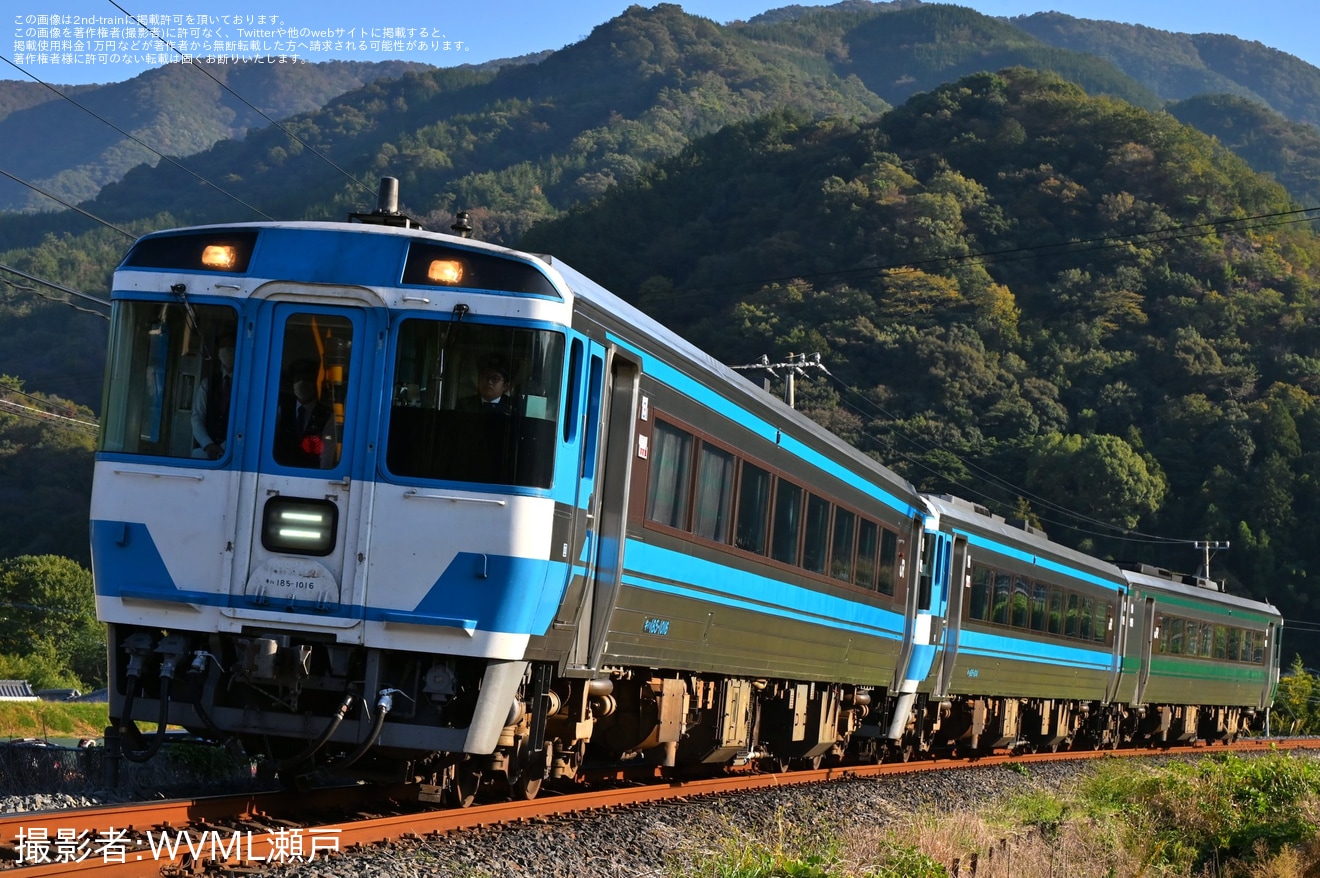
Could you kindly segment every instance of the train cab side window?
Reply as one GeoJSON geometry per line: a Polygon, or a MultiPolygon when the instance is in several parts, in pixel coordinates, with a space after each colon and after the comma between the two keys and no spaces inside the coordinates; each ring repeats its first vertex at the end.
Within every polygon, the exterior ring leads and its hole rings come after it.
{"type": "Polygon", "coordinates": [[[703,442],[698,453],[697,485],[693,518],[693,534],[721,543],[728,543],[734,484],[735,462],[733,455],[703,442]]]}
{"type": "Polygon", "coordinates": [[[182,303],[122,301],[114,304],[100,436],[100,451],[199,460],[218,460],[229,454],[236,418],[235,394],[241,383],[243,364],[236,361],[238,314],[234,308],[222,305],[193,304],[191,315],[182,303]]]}
{"type": "MultiPolygon", "coordinates": [[[[393,374],[390,378],[392,397],[386,454],[386,467],[393,476],[542,488],[551,487],[561,414],[565,351],[565,335],[553,331],[415,316],[400,323],[393,374]]],[[[599,378],[598,364],[593,356],[593,390],[599,378]]]]}
{"type": "Polygon", "coordinates": [[[692,468],[693,435],[663,422],[656,421],[651,438],[650,469],[646,514],[648,519],[673,528],[686,529],[692,468]]]}
{"type": "Polygon", "coordinates": [[[740,549],[762,555],[766,554],[768,524],[770,505],[770,491],[771,475],[766,471],[744,461],[741,465],[736,517],[735,546],[740,549]]]}

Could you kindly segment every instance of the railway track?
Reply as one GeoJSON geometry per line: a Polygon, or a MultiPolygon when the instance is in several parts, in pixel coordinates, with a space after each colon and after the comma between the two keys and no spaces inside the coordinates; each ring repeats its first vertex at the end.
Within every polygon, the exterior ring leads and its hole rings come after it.
{"type": "Polygon", "coordinates": [[[547,791],[534,801],[509,801],[439,810],[416,804],[414,787],[343,786],[317,789],[306,793],[285,792],[168,800],[70,810],[0,815],[0,869],[22,878],[49,876],[175,876],[199,874],[251,874],[272,866],[312,860],[365,846],[646,803],[837,780],[1010,764],[1029,765],[1053,761],[1179,754],[1187,755],[1320,748],[1315,740],[1257,739],[1226,746],[1012,755],[836,767],[781,773],[749,773],[699,779],[655,779],[643,785],[615,771],[596,778],[602,788],[566,793],[547,791]]]}

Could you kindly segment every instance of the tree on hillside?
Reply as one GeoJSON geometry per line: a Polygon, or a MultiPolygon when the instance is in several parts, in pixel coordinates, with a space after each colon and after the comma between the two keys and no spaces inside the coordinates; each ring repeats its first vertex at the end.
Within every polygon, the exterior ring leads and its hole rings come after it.
{"type": "Polygon", "coordinates": [[[104,627],[96,620],[94,592],[91,573],[70,559],[52,555],[28,556],[0,560],[0,655],[10,659],[25,659],[38,665],[59,662],[57,670],[70,672],[89,687],[104,686],[106,679],[106,640],[104,627]]]}

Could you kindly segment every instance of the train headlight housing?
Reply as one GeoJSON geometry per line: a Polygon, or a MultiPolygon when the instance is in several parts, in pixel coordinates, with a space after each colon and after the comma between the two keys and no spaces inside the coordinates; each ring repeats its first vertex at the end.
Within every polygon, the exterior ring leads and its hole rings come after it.
{"type": "Polygon", "coordinates": [[[267,550],[286,553],[322,556],[330,554],[335,548],[338,508],[329,501],[284,497],[273,497],[266,504],[263,517],[262,544],[267,550]]]}

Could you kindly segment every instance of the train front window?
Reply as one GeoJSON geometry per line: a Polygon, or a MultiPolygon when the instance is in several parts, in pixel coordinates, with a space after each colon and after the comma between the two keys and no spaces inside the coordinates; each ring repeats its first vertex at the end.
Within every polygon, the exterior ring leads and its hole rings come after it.
{"type": "Polygon", "coordinates": [[[549,331],[412,317],[401,324],[391,385],[393,395],[386,456],[388,470],[395,476],[546,488],[551,485],[560,412],[564,346],[564,335],[549,331]]]}
{"type": "Polygon", "coordinates": [[[100,450],[108,452],[218,461],[228,453],[233,427],[231,416],[235,388],[237,311],[229,306],[175,303],[119,301],[115,304],[108,356],[100,450]]]}

